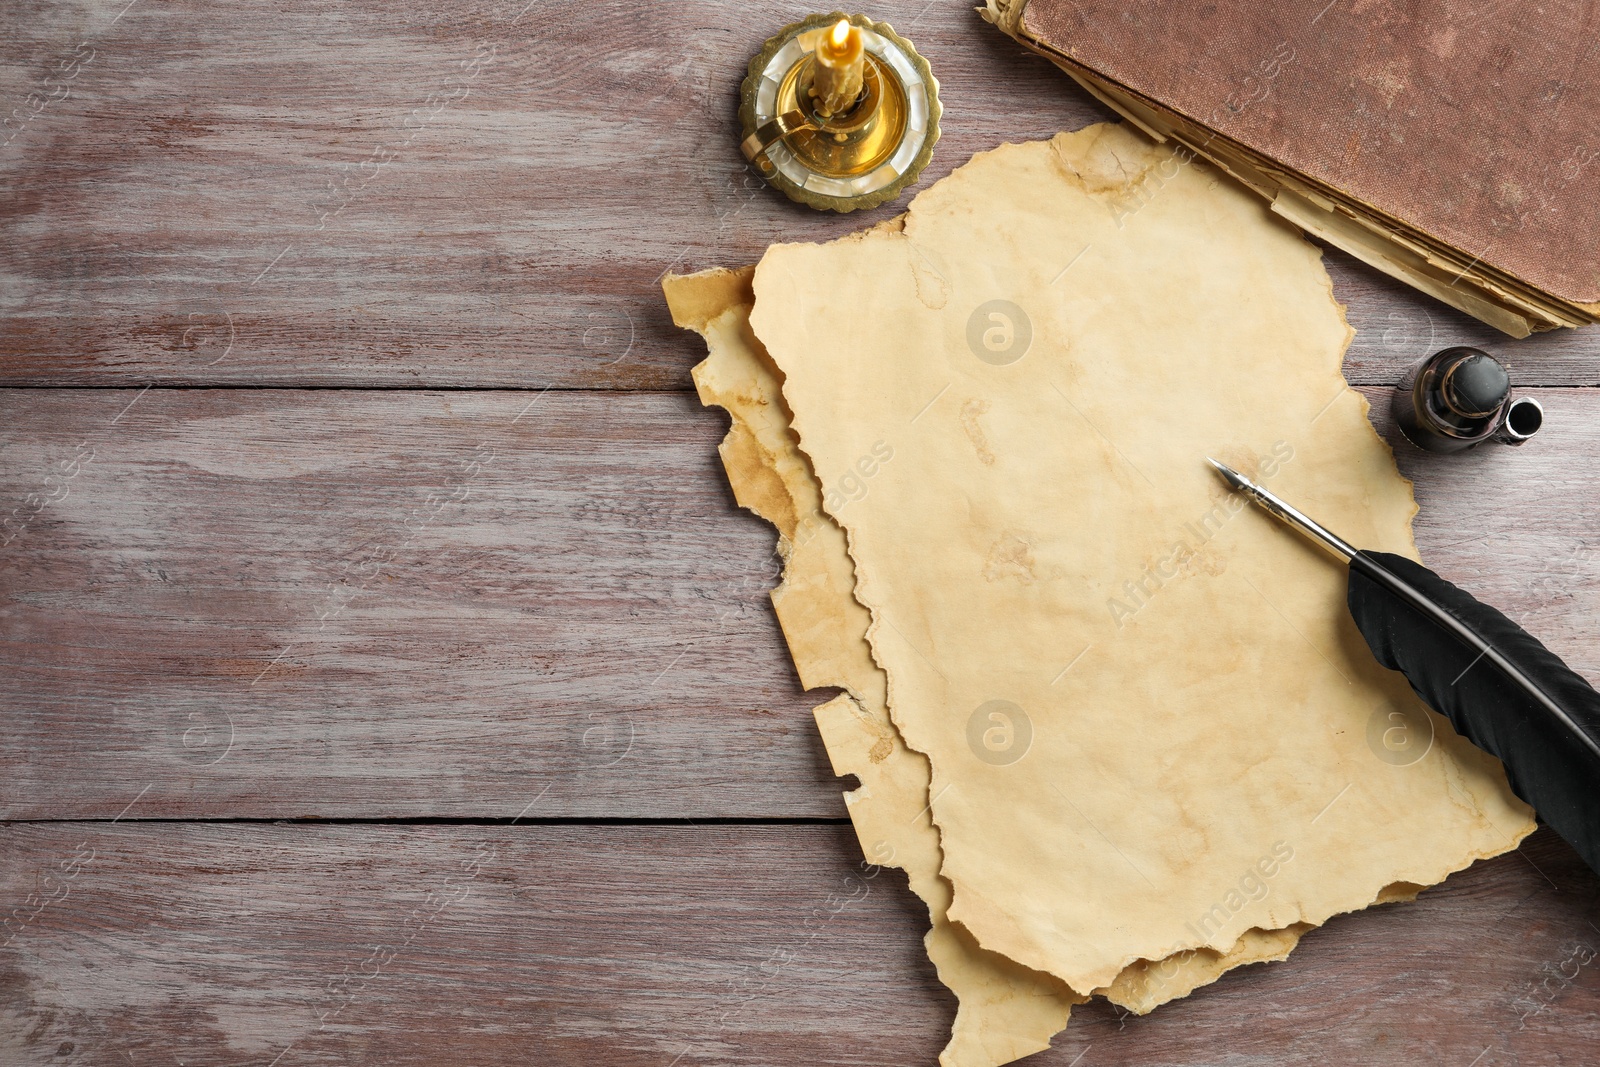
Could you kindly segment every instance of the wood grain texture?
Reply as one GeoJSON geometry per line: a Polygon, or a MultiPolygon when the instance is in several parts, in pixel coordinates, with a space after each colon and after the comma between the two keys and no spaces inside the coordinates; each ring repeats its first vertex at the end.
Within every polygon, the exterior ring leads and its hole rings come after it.
{"type": "MultiPolygon", "coordinates": [[[[733,506],[714,451],[726,418],[677,393],[196,390],[26,390],[0,394],[13,419],[0,429],[0,500],[37,502],[6,517],[0,552],[0,695],[9,719],[0,736],[0,813],[13,818],[111,818],[140,795],[128,818],[514,816],[543,789],[539,815],[630,817],[840,816],[839,782],[833,778],[797,682],[765,595],[776,579],[771,527],[733,506]]],[[[1600,391],[1541,389],[1549,428],[1529,445],[1440,458],[1398,443],[1401,470],[1418,483],[1417,535],[1428,563],[1521,621],[1590,679],[1600,679],[1600,505],[1589,459],[1600,447],[1600,391]]],[[[1388,427],[1387,393],[1369,388],[1379,426],[1388,427]]]]}
{"type": "MultiPolygon", "coordinates": [[[[691,353],[669,321],[655,280],[666,270],[752,261],[775,239],[843,234],[895,210],[848,218],[815,213],[771,192],[745,168],[736,148],[737,87],[763,38],[804,13],[790,4],[649,3],[481,0],[447,6],[369,1],[329,9],[308,1],[278,5],[140,4],[108,27],[124,0],[6,15],[18,32],[3,34],[8,101],[44,87],[57,61],[85,38],[96,54],[0,155],[0,171],[16,191],[3,222],[11,257],[4,368],[12,382],[166,381],[271,384],[686,387],[691,353]]],[[[912,35],[941,68],[949,118],[932,179],[981,147],[1098,118],[1103,112],[1039,61],[1008,62],[1022,50],[992,33],[967,6],[907,0],[876,12],[912,35]],[[1010,115],[987,103],[996,87],[1023,102],[1010,115]]]]}
{"type": "MultiPolygon", "coordinates": [[[[606,1066],[931,1064],[954,1006],[920,951],[926,916],[896,870],[862,871],[847,827],[356,827],[57,824],[0,829],[0,897],[14,913],[0,958],[0,1053],[8,1065],[79,1064],[524,1064],[606,1066]]],[[[1522,850],[1466,870],[1411,903],[1339,917],[1306,938],[1289,962],[1246,968],[1148,1017],[1122,1017],[1103,1004],[1079,1011],[1039,1067],[1321,1067],[1327,1063],[1581,1067],[1600,1034],[1600,934],[1591,923],[1600,885],[1563,843],[1544,830],[1522,850]]]]}
{"type": "MultiPolygon", "coordinates": [[[[0,383],[335,385],[357,386],[685,388],[697,351],[669,322],[655,281],[666,271],[754,262],[770,242],[834,237],[901,211],[905,202],[846,217],[810,211],[769,190],[745,169],[735,147],[737,90],[749,55],[803,9],[778,3],[641,5],[610,0],[472,0],[443,7],[371,0],[330,8],[307,0],[272,4],[70,0],[8,5],[0,15],[0,100],[10,112],[0,130],[0,248],[0,383]]],[[[978,151],[1111,117],[1064,75],[980,21],[968,0],[899,0],[874,7],[927,54],[942,85],[943,136],[923,187],[978,151]]],[[[1337,291],[1358,330],[1349,365],[1353,382],[1392,382],[1406,365],[1449,343],[1488,343],[1530,384],[1600,385],[1600,331],[1562,331],[1512,345],[1488,328],[1337,253],[1328,256],[1337,291]]]]}
{"type": "MultiPolygon", "coordinates": [[[[895,871],[863,882],[850,829],[831,825],[610,825],[591,820],[842,818],[844,808],[764,595],[774,580],[771,530],[733,505],[714,452],[726,422],[686,392],[701,343],[671,326],[655,282],[664,271],[753,262],[771,241],[835,237],[901,209],[837,218],[794,206],[750,178],[733,148],[736,85],[760,40],[807,9],[777,4],[469,0],[453,5],[26,0],[0,9],[0,379],[0,396],[0,811],[0,835],[0,1064],[730,1064],[929,1064],[954,1010],[920,950],[926,917],[895,871]],[[151,820],[435,818],[518,819],[517,825],[275,825],[151,820]]],[[[1468,870],[1413,904],[1337,919],[1282,966],[1251,968],[1141,1021],[1091,1007],[1038,1063],[1064,1066],[1586,1065],[1596,1029],[1595,882],[1563,844],[1543,832],[1522,852],[1468,870]]],[[[1600,391],[1544,387],[1550,428],[1531,445],[1442,459],[1397,446],[1422,503],[1417,535],[1429,563],[1520,619],[1590,678],[1600,678],[1598,513],[1591,458],[1600,446],[1600,391]]],[[[924,186],[979,150],[1109,117],[1066,78],[978,21],[968,0],[903,0],[874,7],[928,55],[943,85],[944,136],[924,186]]],[[[1527,385],[1600,385],[1600,332],[1561,332],[1516,344],[1336,253],[1327,258],[1356,331],[1346,374],[1374,386],[1447,343],[1488,343],[1527,385]]]]}
{"type": "Polygon", "coordinates": [[[0,398],[16,414],[1,432],[3,498],[65,494],[11,520],[15,538],[0,551],[1,694],[10,721],[0,737],[4,814],[19,817],[113,816],[149,785],[133,816],[515,816],[543,788],[540,814],[673,817],[841,814],[837,791],[766,598],[776,567],[772,529],[732,504],[714,449],[726,422],[683,394],[190,391],[29,391],[0,398]],[[58,471],[81,453],[76,478],[58,471]]]}

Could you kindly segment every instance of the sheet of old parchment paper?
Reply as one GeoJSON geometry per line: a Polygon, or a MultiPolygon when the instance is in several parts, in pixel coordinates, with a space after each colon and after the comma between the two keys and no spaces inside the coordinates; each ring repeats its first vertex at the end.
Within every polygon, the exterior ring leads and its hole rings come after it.
{"type": "Polygon", "coordinates": [[[1202,460],[1211,453],[1266,481],[1359,545],[1410,554],[1411,493],[1339,372],[1349,334],[1315,250],[1242,191],[1114,126],[985,153],[915,199],[904,223],[828,244],[774,246],[757,269],[752,327],[781,371],[793,425],[823,490],[823,508],[848,532],[857,599],[872,611],[872,656],[887,673],[889,710],[909,748],[931,760],[928,799],[952,896],[946,915],[988,949],[1085,992],[1109,986],[1127,966],[1234,947],[1245,932],[1320,923],[1512,847],[1533,825],[1495,764],[1418,707],[1402,679],[1376,666],[1343,610],[1344,572],[1223,490],[1202,460]],[[1396,759],[1387,739],[1397,731],[1431,738],[1415,759],[1396,759]],[[1130,216],[1117,201],[1138,183],[1145,205],[1130,216]]]}
{"type": "MultiPolygon", "coordinates": [[[[927,814],[928,763],[904,746],[886,714],[883,672],[872,662],[866,641],[868,615],[853,598],[854,575],[840,527],[821,510],[821,493],[791,433],[775,369],[748,327],[752,270],[712,270],[688,277],[668,276],[663,285],[677,323],[703,335],[711,353],[693,372],[703,402],[727,409],[733,422],[720,450],[736,499],[777,526],[786,571],[773,597],[800,675],[808,687],[837,686],[849,692],[816,709],[817,721],[837,773],[858,775],[861,787],[845,795],[864,852],[872,862],[906,869],[913,889],[928,905],[932,924],[925,943],[943,981],[956,994],[960,1005],[949,1046],[940,1058],[945,1067],[990,1067],[1043,1049],[1065,1023],[1071,1006],[1084,1000],[1061,983],[980,948],[964,930],[945,921],[950,889],[940,876],[937,834],[927,814]]],[[[1103,994],[1139,1014],[1210,981],[1232,966],[1285,957],[1306,926],[1280,931],[1251,930],[1226,954],[1203,949],[1166,960],[1131,964],[1103,994]]]]}
{"type": "Polygon", "coordinates": [[[840,687],[848,692],[817,709],[817,720],[837,772],[862,774],[862,787],[845,796],[865,857],[874,864],[905,869],[912,888],[929,906],[931,925],[924,944],[942,982],[957,996],[959,1006],[950,1043],[940,1058],[944,1067],[992,1067],[1048,1047],[1050,1037],[1065,1026],[1072,1006],[1084,1000],[1059,980],[1033,972],[982,948],[944,919],[949,893],[939,877],[938,839],[927,810],[927,760],[905,748],[887,717],[884,675],[871,660],[865,637],[869,617],[851,594],[855,578],[840,528],[822,512],[820,491],[794,441],[773,368],[748,328],[751,271],[709,271],[685,278],[669,276],[663,285],[676,322],[703,334],[711,354],[693,372],[703,402],[728,409],[733,422],[719,450],[737,500],[777,526],[785,579],[772,596],[801,681],[807,688],[840,687]]]}

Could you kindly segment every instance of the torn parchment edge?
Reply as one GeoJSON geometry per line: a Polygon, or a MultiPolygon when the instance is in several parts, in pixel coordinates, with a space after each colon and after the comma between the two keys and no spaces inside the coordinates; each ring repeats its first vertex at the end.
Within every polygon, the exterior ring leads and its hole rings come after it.
{"type": "MultiPolygon", "coordinates": [[[[856,774],[862,785],[843,794],[864,854],[870,862],[905,868],[912,888],[929,908],[932,925],[924,941],[943,982],[957,994],[959,1006],[950,1044],[940,1061],[948,1067],[1000,1064],[1048,1047],[1050,1037],[1065,1025],[1071,1006],[1087,999],[1056,979],[982,948],[963,927],[946,919],[952,888],[938,872],[942,857],[926,799],[931,775],[924,756],[906,748],[883,703],[881,669],[870,663],[866,669],[878,674],[876,693],[854,692],[845,679],[818,672],[805,651],[805,612],[790,599],[794,553],[823,523],[843,553],[843,530],[821,510],[821,491],[790,427],[781,391],[763,397],[756,388],[734,396],[720,390],[711,370],[719,346],[713,322],[729,313],[746,317],[753,303],[752,268],[735,271],[713,270],[686,277],[670,276],[663,284],[677,324],[700,333],[713,353],[694,371],[702,402],[727,409],[733,422],[719,449],[739,503],[776,526],[787,574],[772,597],[803,681],[808,687],[841,685],[847,693],[818,707],[814,713],[837,774],[856,774]],[[893,815],[879,811],[895,792],[905,793],[906,781],[895,782],[887,771],[910,760],[922,760],[922,773],[893,815]],[[750,423],[767,422],[760,435],[750,423]]],[[[1278,930],[1248,929],[1228,951],[1197,947],[1161,960],[1136,960],[1109,986],[1092,991],[1138,1015],[1214,981],[1234,966],[1285,959],[1309,924],[1278,930]]],[[[743,338],[775,385],[783,377],[745,325],[743,338]]],[[[864,655],[866,614],[848,588],[842,590],[860,616],[854,639],[864,655]]],[[[902,220],[893,219],[873,229],[899,230],[902,220]]],[[[845,553],[843,562],[853,576],[853,563],[845,553]]]]}
{"type": "MultiPolygon", "coordinates": [[[[1413,899],[1422,887],[1444,883],[1450,874],[1464,869],[1476,862],[1516,848],[1518,842],[1533,829],[1534,824],[1530,819],[1517,834],[1508,837],[1505,830],[1501,830],[1502,842],[1492,847],[1469,849],[1459,862],[1454,861],[1425,875],[1427,885],[1421,886],[1405,879],[1374,887],[1369,898],[1362,895],[1346,905],[1307,914],[1303,910],[1288,924],[1273,931],[1245,930],[1231,941],[1221,941],[1175,948],[1164,960],[1180,957],[1188,961],[1212,952],[1230,960],[1240,951],[1243,939],[1261,934],[1280,935],[1282,931],[1298,929],[1302,932],[1322,925],[1336,916],[1361,911],[1376,905],[1413,899]]],[[[1342,366],[1344,357],[1355,334],[1346,317],[1346,306],[1339,302],[1333,292],[1332,281],[1324,268],[1320,273],[1322,287],[1332,308],[1336,309],[1344,333],[1333,356],[1331,375],[1339,381],[1343,391],[1340,396],[1350,392],[1356,396],[1361,414],[1360,425],[1387,458],[1389,472],[1406,485],[1409,510],[1404,519],[1408,555],[1417,558],[1413,522],[1418,509],[1411,481],[1399,473],[1390,445],[1379,435],[1368,417],[1370,406],[1364,395],[1350,386],[1343,376],[1342,366]]],[[[820,244],[842,244],[876,239],[885,240],[902,240],[914,243],[916,238],[917,204],[915,199],[904,215],[874,227],[820,244]]],[[[1003,144],[988,152],[978,153],[944,181],[948,180],[983,157],[1025,147],[1033,142],[1018,144],[1003,144]]],[[[1309,242],[1305,242],[1297,229],[1285,219],[1269,213],[1267,218],[1272,219],[1303,243],[1307,250],[1321,260],[1321,252],[1309,242]]],[[[873,622],[867,633],[868,644],[875,662],[882,671],[873,637],[879,630],[879,622],[874,611],[873,622]]],[[[1148,968],[1150,961],[1142,957],[1130,956],[1122,960],[1122,971],[1142,966],[1148,968]]],[[[1096,128],[1092,126],[1088,129],[1058,135],[1049,141],[1059,153],[1059,142],[1062,137],[1082,135],[1096,128]]],[[[1122,972],[1118,972],[1111,986],[1093,989],[1091,993],[1114,993],[1123,976],[1122,972]]],[[[888,713],[892,723],[894,718],[893,679],[889,677],[888,713]]],[[[859,578],[851,596],[858,603],[866,603],[871,597],[861,597],[862,584],[859,578]]],[[[1191,990],[1186,989],[1171,996],[1160,996],[1150,1007],[1185,994],[1191,990]]],[[[1435,714],[1436,729],[1448,730],[1443,719],[1435,714]]],[[[1193,164],[1200,171],[1209,170],[1207,162],[1200,161],[1193,164]]],[[[1222,965],[1208,981],[1212,981],[1229,968],[1222,965]]],[[[850,531],[844,530],[852,567],[855,559],[849,552],[850,531]]],[[[800,454],[805,455],[804,445],[798,441],[798,431],[794,431],[800,454]]],[[[958,916],[950,916],[950,922],[958,926],[962,923],[958,916]]],[[[1100,124],[1100,130],[1114,129],[1116,124],[1100,124]]],[[[926,755],[908,745],[908,749],[927,759],[926,755]]],[[[961,888],[954,886],[954,892],[959,898],[961,888]]],[[[1115,1002],[1122,1003],[1116,995],[1111,996],[1115,1002]]],[[[781,369],[775,368],[781,380],[781,369]]],[[[1136,183],[1137,177],[1126,179],[1136,183]]]]}

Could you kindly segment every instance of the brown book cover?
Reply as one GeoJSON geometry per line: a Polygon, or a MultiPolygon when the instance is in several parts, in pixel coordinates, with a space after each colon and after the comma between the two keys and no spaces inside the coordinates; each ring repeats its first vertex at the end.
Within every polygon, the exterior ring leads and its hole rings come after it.
{"type": "Polygon", "coordinates": [[[1275,3],[1150,0],[991,0],[986,16],[1027,45],[1051,58],[1124,115],[1159,138],[1173,137],[1271,198],[1280,212],[1320,236],[1513,334],[1600,319],[1600,1],[1552,0],[1537,4],[1489,0],[1281,0],[1275,3]]]}

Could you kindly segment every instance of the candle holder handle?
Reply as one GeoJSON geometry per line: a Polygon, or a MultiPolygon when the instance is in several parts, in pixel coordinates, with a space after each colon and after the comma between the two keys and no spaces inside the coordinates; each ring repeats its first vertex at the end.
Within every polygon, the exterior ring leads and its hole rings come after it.
{"type": "Polygon", "coordinates": [[[795,133],[803,131],[814,131],[820,128],[802,111],[795,109],[779,115],[763,124],[741,142],[741,150],[747,160],[767,174],[776,169],[766,154],[771,145],[795,133]]]}

